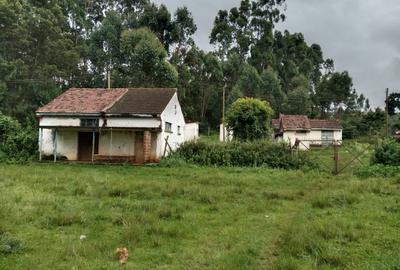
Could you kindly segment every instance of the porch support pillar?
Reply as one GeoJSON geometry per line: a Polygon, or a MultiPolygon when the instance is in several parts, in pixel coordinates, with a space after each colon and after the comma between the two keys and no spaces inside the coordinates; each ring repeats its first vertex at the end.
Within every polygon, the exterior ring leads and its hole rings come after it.
{"type": "Polygon", "coordinates": [[[43,144],[43,128],[40,128],[39,131],[39,161],[42,161],[43,144]]]}
{"type": "Polygon", "coordinates": [[[143,136],[143,146],[144,158],[144,162],[146,163],[150,161],[151,151],[151,132],[147,130],[145,130],[143,136]]]}
{"type": "Polygon", "coordinates": [[[95,147],[95,143],[96,135],[95,137],[96,132],[95,134],[95,129],[93,129],[92,134],[92,147],[91,160],[93,164],[94,161],[95,147]]]}
{"type": "Polygon", "coordinates": [[[58,132],[58,128],[55,128],[53,140],[54,150],[53,154],[54,156],[54,162],[58,161],[57,160],[57,148],[58,132]]]}
{"type": "Polygon", "coordinates": [[[109,158],[110,160],[113,154],[112,151],[113,153],[113,131],[111,127],[110,132],[110,138],[109,153],[109,158]]]}

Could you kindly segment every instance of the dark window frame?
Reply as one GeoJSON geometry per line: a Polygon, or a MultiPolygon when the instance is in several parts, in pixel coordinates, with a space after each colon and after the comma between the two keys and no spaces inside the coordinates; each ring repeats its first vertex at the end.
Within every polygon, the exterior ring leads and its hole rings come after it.
{"type": "Polygon", "coordinates": [[[99,119],[97,118],[81,118],[80,121],[80,127],[89,128],[98,128],[99,126],[99,119]]]}
{"type": "Polygon", "coordinates": [[[168,122],[165,122],[165,132],[169,133],[173,133],[172,127],[172,123],[168,122]]]}

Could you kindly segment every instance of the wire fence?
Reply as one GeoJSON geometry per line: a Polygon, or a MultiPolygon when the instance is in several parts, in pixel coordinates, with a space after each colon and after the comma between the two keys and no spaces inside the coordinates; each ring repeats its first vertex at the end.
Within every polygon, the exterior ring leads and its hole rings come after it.
{"type": "Polygon", "coordinates": [[[341,174],[346,171],[351,170],[359,166],[364,166],[368,164],[374,143],[369,143],[354,141],[330,140],[296,140],[294,144],[291,147],[292,151],[297,155],[306,154],[317,164],[319,164],[323,168],[335,175],[341,174]]]}

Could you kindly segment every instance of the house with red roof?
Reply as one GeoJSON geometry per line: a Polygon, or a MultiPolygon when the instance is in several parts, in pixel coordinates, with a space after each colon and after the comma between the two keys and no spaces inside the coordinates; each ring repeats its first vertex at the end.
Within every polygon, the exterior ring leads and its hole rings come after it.
{"type": "Polygon", "coordinates": [[[177,95],[177,89],[167,88],[117,88],[113,89],[91,88],[71,88],[46,105],[38,109],[36,113],[39,123],[39,146],[40,158],[44,159],[91,162],[116,162],[143,163],[157,162],[171,151],[177,149],[179,145],[188,140],[195,139],[198,135],[198,124],[186,124],[177,95]]]}
{"type": "Polygon", "coordinates": [[[279,141],[283,141],[287,143],[292,147],[298,147],[299,149],[306,150],[314,146],[320,146],[336,144],[341,144],[342,140],[342,125],[337,120],[317,119],[310,119],[304,115],[285,115],[281,114],[278,119],[273,119],[272,124],[275,139],[279,141]]]}

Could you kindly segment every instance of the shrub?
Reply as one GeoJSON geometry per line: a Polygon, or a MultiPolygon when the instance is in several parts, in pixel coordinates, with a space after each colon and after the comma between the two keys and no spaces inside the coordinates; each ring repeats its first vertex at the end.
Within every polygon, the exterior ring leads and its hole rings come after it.
{"type": "Polygon", "coordinates": [[[236,138],[244,141],[249,140],[253,140],[265,138],[268,136],[270,130],[269,127],[269,123],[273,114],[273,111],[270,106],[266,101],[262,101],[258,99],[250,98],[240,98],[232,104],[227,113],[227,123],[228,127],[232,130],[235,137],[236,138]]]}
{"type": "Polygon", "coordinates": [[[400,175],[400,166],[387,166],[380,164],[375,164],[377,165],[364,166],[359,168],[355,171],[355,175],[362,178],[375,177],[393,177],[397,175],[400,175]]]}
{"type": "Polygon", "coordinates": [[[200,142],[188,142],[182,145],[170,158],[176,158],[178,157],[189,163],[191,163],[206,166],[223,166],[246,167],[255,167],[266,166],[272,168],[297,169],[305,166],[316,168],[316,164],[312,163],[307,153],[297,156],[293,154],[286,144],[278,143],[274,143],[266,141],[244,142],[220,143],[212,144],[199,141],[200,142]]]}
{"type": "Polygon", "coordinates": [[[375,164],[379,164],[393,166],[400,166],[400,144],[393,140],[387,139],[386,139],[377,144],[372,158],[372,163],[375,164]]]}
{"type": "Polygon", "coordinates": [[[18,122],[10,117],[4,115],[0,113],[0,160],[17,161],[25,161],[33,158],[36,153],[37,149],[37,136],[36,132],[32,129],[27,128],[23,128],[18,122]]]}

